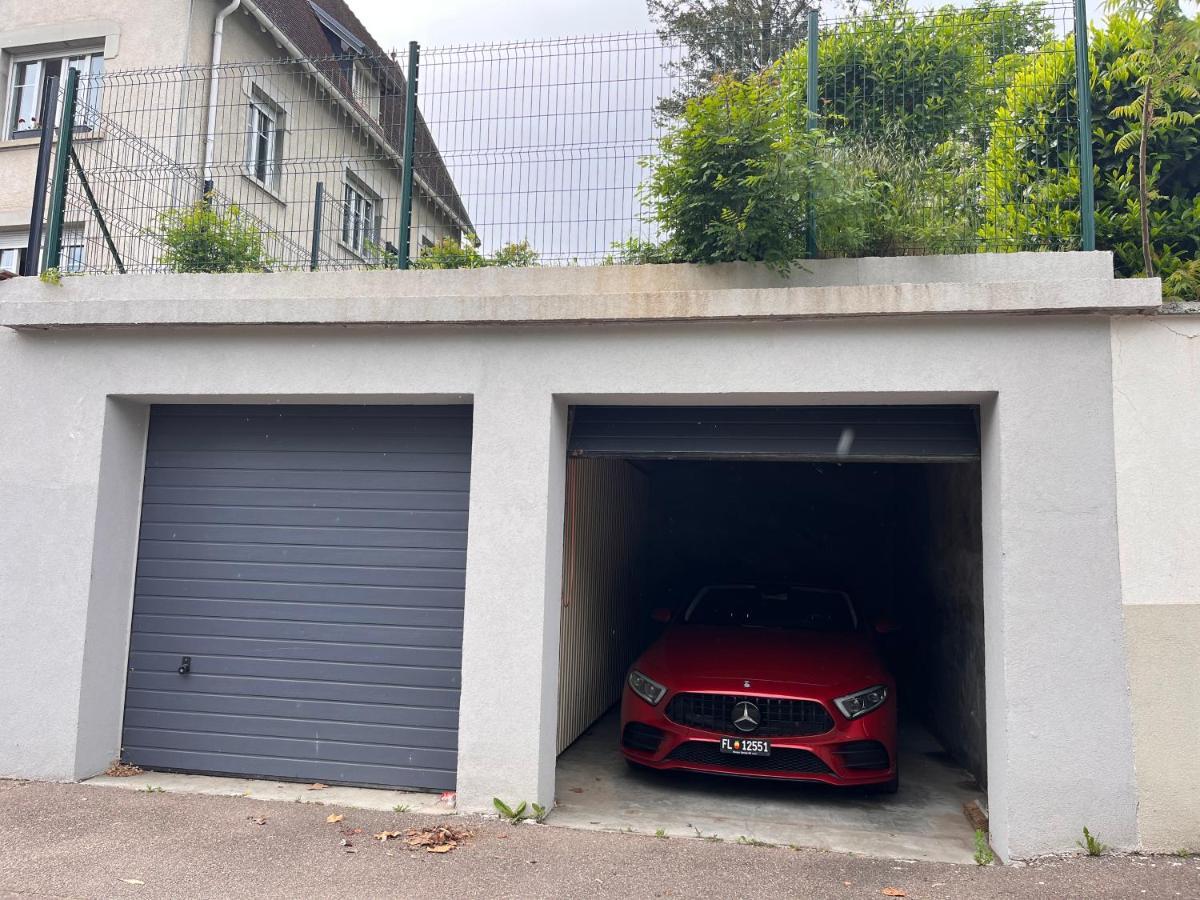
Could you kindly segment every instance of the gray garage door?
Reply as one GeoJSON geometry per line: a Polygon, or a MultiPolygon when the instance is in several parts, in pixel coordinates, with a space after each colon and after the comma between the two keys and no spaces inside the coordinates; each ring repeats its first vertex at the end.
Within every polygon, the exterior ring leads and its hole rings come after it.
{"type": "Polygon", "coordinates": [[[125,761],[152,768],[426,789],[451,789],[455,782],[471,427],[470,407],[301,407],[161,406],[151,412],[123,735],[125,761]]]}

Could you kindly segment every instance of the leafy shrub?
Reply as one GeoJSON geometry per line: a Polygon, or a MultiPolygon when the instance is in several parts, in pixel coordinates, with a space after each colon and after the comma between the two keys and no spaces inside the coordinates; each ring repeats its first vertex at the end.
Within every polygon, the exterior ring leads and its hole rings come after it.
{"type": "Polygon", "coordinates": [[[208,202],[202,200],[187,208],[168,210],[160,215],[159,235],[166,248],[159,260],[175,272],[189,272],[222,273],[267,271],[272,262],[265,252],[263,233],[253,224],[243,220],[240,208],[233,204],[223,212],[217,210],[208,202]]]}
{"type": "MultiPolygon", "coordinates": [[[[1078,144],[1075,133],[1076,97],[1073,75],[1072,37],[1051,45],[1018,72],[996,115],[994,138],[986,159],[985,198],[987,214],[982,236],[989,249],[1006,250],[1077,247],[1080,226],[1078,144]]],[[[1130,56],[1153,41],[1151,31],[1132,14],[1112,14],[1104,27],[1091,29],[1090,52],[1097,248],[1112,250],[1118,275],[1136,275],[1143,272],[1136,173],[1137,147],[1117,147],[1128,128],[1114,111],[1135,102],[1137,64],[1127,65],[1130,56]]],[[[1200,123],[1161,121],[1150,137],[1148,172],[1151,186],[1150,231],[1161,274],[1167,279],[1185,263],[1200,256],[1200,123]]],[[[1175,94],[1166,99],[1173,107],[1200,114],[1200,102],[1175,94]]],[[[1191,69],[1196,84],[1200,86],[1200,66],[1191,69]]]]}
{"type": "Polygon", "coordinates": [[[537,265],[539,256],[526,241],[504,245],[490,257],[479,252],[480,241],[473,233],[461,241],[448,237],[423,250],[411,265],[417,269],[445,269],[499,267],[525,267],[537,265]]]}
{"type": "Polygon", "coordinates": [[[796,98],[772,69],[741,81],[730,78],[719,79],[710,94],[687,101],[680,124],[660,140],[660,155],[650,163],[651,173],[643,188],[643,198],[653,210],[652,219],[668,237],[661,246],[635,240],[619,248],[627,257],[692,262],[761,261],[782,272],[805,254],[810,204],[824,242],[850,253],[861,247],[866,236],[862,190],[839,174],[830,138],[820,130],[806,131],[794,115],[796,98]]]}
{"type": "MultiPolygon", "coordinates": [[[[986,1],[964,10],[949,5],[935,11],[912,10],[906,0],[878,3],[869,15],[836,24],[821,33],[818,51],[818,79],[823,105],[820,111],[823,126],[832,131],[851,130],[882,138],[885,132],[892,139],[929,153],[947,140],[968,140],[983,149],[993,112],[1001,97],[997,89],[1024,54],[1042,45],[1052,35],[1052,24],[1040,3],[986,1]]],[[[783,81],[803,99],[807,80],[807,50],[801,46],[784,57],[781,63],[783,81]]]]}
{"type": "Polygon", "coordinates": [[[656,242],[632,235],[625,240],[613,243],[611,248],[614,252],[605,256],[601,265],[616,265],[661,264],[679,262],[678,252],[670,240],[656,242]]]}

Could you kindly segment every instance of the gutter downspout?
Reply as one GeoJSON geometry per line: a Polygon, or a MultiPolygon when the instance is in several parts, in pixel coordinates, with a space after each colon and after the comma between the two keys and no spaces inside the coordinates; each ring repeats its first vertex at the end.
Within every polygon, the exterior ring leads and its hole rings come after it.
{"type": "Polygon", "coordinates": [[[226,18],[240,7],[242,0],[234,0],[218,12],[214,26],[208,102],[207,109],[207,120],[202,174],[204,190],[208,191],[211,178],[211,168],[215,144],[216,115],[218,96],[217,70],[221,60],[224,24],[226,18]]]}

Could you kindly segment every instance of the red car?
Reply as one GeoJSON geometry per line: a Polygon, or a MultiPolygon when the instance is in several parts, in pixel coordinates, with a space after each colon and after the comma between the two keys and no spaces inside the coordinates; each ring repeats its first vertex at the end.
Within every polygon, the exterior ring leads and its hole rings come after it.
{"type": "Polygon", "coordinates": [[[719,585],[703,588],[674,622],[669,610],[655,610],[655,620],[670,623],[662,636],[633,663],[622,695],[621,750],[635,766],[781,779],[815,781],[842,786],[871,785],[888,794],[898,789],[896,685],[878,653],[878,634],[891,630],[884,622],[869,630],[863,627],[847,594],[840,591],[791,586],[719,585]]]}

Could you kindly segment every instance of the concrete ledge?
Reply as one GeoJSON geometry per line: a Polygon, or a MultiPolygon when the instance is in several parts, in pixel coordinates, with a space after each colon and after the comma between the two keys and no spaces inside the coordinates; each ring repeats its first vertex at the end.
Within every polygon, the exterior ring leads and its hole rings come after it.
{"type": "Polygon", "coordinates": [[[0,291],[0,325],[18,329],[119,326],[397,324],[518,324],[929,315],[1146,312],[1162,306],[1158,279],[1114,280],[1108,253],[1048,253],[855,260],[827,260],[810,262],[811,271],[782,278],[761,265],[594,267],[398,272],[374,271],[240,275],[151,275],[66,278],[58,286],[31,279],[12,279],[0,291]]]}

